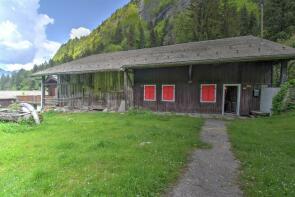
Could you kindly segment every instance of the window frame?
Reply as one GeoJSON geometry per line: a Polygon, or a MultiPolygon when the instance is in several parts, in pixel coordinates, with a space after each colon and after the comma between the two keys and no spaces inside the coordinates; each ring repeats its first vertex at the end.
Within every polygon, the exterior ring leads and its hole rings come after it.
{"type": "Polygon", "coordinates": [[[206,84],[201,84],[200,93],[200,103],[209,103],[207,104],[213,103],[211,104],[216,103],[217,97],[216,99],[217,95],[217,84],[206,84]],[[214,85],[215,89],[214,96],[214,101],[203,101],[202,96],[203,96],[202,93],[203,86],[213,86],[214,85]]]}
{"type": "Polygon", "coordinates": [[[149,102],[153,102],[157,101],[157,85],[155,84],[147,84],[149,85],[144,85],[144,101],[149,102]],[[154,99],[146,99],[146,95],[145,88],[148,87],[152,87],[150,86],[155,87],[154,94],[154,96],[155,94],[154,99]]]}
{"type": "Polygon", "coordinates": [[[162,92],[161,101],[166,102],[175,102],[175,100],[176,94],[175,96],[176,90],[176,85],[174,84],[162,84],[162,90],[161,94],[162,92]],[[173,88],[173,100],[165,100],[164,97],[164,93],[163,95],[164,90],[163,92],[164,86],[172,86],[173,88]]]}

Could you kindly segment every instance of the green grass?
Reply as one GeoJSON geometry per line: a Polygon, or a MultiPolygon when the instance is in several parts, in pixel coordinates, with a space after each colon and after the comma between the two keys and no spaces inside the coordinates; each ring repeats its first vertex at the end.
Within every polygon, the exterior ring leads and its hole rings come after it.
{"type": "Polygon", "coordinates": [[[245,192],[246,196],[295,196],[295,112],[269,118],[262,118],[247,120],[239,120],[232,122],[229,126],[229,131],[233,149],[237,157],[241,162],[241,184],[245,192]]]}
{"type": "Polygon", "coordinates": [[[186,161],[188,153],[194,148],[202,145],[198,136],[203,120],[197,118],[170,116],[160,116],[147,113],[137,114],[115,114],[95,113],[61,114],[49,113],[45,115],[43,124],[39,126],[32,126],[24,124],[0,123],[0,196],[105,196],[159,196],[171,182],[175,181],[186,161]],[[141,142],[152,142],[144,145],[141,142]]]}

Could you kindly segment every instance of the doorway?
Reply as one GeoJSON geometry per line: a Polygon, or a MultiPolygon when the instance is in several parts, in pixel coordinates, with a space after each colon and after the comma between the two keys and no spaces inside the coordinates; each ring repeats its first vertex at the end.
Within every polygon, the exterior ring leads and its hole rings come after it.
{"type": "Polygon", "coordinates": [[[224,84],[223,89],[223,101],[222,110],[222,114],[229,114],[240,115],[240,99],[241,85],[239,84],[224,84]]]}

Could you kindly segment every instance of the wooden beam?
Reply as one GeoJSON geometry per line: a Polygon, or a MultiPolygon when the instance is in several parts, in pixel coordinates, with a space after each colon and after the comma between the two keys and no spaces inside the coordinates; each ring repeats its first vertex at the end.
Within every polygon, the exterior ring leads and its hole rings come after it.
{"type": "Polygon", "coordinates": [[[285,83],[288,79],[288,72],[287,74],[288,66],[288,61],[283,61],[281,62],[280,77],[280,84],[281,84],[285,83]]]}
{"type": "Polygon", "coordinates": [[[59,101],[60,95],[60,75],[57,75],[57,79],[56,92],[56,97],[58,101],[57,105],[58,104],[59,107],[60,105],[59,101]]]}
{"type": "Polygon", "coordinates": [[[128,80],[129,84],[129,86],[133,87],[134,85],[134,76],[133,76],[132,77],[131,79],[131,75],[133,75],[133,74],[133,70],[129,70],[129,72],[127,71],[128,80]]]}
{"type": "Polygon", "coordinates": [[[44,110],[45,104],[45,76],[42,76],[41,85],[41,110],[44,110]]]}
{"type": "Polygon", "coordinates": [[[270,80],[270,86],[273,87],[274,87],[275,83],[274,85],[274,70],[275,66],[274,68],[275,62],[272,62],[271,69],[271,71],[270,76],[271,74],[270,78],[271,82],[270,80]]]}
{"type": "Polygon", "coordinates": [[[124,93],[125,105],[125,109],[127,110],[132,107],[134,106],[133,91],[134,80],[134,76],[131,77],[130,75],[133,75],[133,71],[131,70],[126,69],[125,71],[124,69],[124,93]]]}
{"type": "Polygon", "coordinates": [[[188,83],[192,83],[192,65],[189,65],[189,78],[188,83]]]}
{"type": "Polygon", "coordinates": [[[128,107],[127,111],[129,108],[133,108],[134,106],[134,94],[133,89],[134,91],[133,87],[134,89],[134,71],[132,70],[128,70],[131,72],[127,72],[128,76],[128,92],[127,90],[128,98],[127,96],[128,100],[128,107]]]}

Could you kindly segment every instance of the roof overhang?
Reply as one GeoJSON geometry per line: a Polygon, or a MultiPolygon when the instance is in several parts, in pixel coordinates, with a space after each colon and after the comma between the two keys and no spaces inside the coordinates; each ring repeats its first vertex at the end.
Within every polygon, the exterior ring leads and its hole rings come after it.
{"type": "Polygon", "coordinates": [[[295,59],[295,54],[291,54],[293,55],[287,55],[267,56],[251,57],[239,58],[241,57],[234,58],[214,59],[200,60],[196,60],[181,62],[183,61],[177,62],[172,62],[162,63],[156,64],[158,63],[152,64],[144,64],[130,65],[126,65],[122,66],[122,69],[136,69],[145,68],[164,67],[184,66],[191,65],[195,65],[214,64],[235,63],[243,62],[247,62],[276,61],[289,61],[295,59]]]}
{"type": "Polygon", "coordinates": [[[121,71],[121,69],[101,69],[97,70],[91,70],[77,71],[73,71],[57,72],[49,72],[43,73],[42,71],[31,75],[34,77],[46,76],[51,75],[62,75],[73,74],[71,75],[78,74],[85,74],[101,72],[116,71],[121,71]]]}
{"type": "Polygon", "coordinates": [[[263,56],[255,57],[257,56],[252,56],[241,58],[242,57],[228,58],[213,59],[201,60],[181,61],[173,62],[158,63],[144,64],[124,65],[119,69],[109,69],[89,70],[77,71],[53,72],[42,72],[36,73],[31,76],[36,77],[51,75],[60,75],[73,74],[71,75],[78,74],[86,74],[99,72],[118,71],[123,71],[126,69],[139,69],[150,68],[171,67],[180,66],[195,65],[214,64],[235,63],[242,62],[246,62],[267,61],[288,61],[294,59],[295,59],[295,54],[290,54],[292,55],[279,55],[263,56]]]}
{"type": "Polygon", "coordinates": [[[53,75],[76,74],[82,74],[111,71],[123,71],[127,69],[135,69],[154,68],[180,66],[191,65],[205,65],[230,63],[266,61],[271,62],[286,61],[295,59],[295,49],[284,45],[267,40],[251,36],[246,36],[242,37],[237,37],[197,42],[185,43],[159,47],[109,53],[97,54],[86,57],[62,64],[58,66],[49,68],[45,70],[33,74],[33,77],[53,75]]]}

